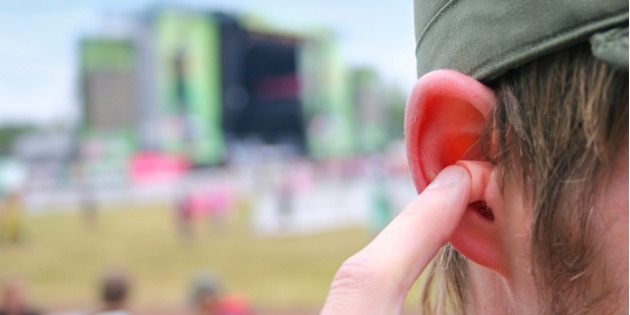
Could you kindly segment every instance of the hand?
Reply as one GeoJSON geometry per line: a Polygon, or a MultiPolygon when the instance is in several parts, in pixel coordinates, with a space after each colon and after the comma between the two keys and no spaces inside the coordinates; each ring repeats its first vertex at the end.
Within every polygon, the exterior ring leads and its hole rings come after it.
{"type": "Polygon", "coordinates": [[[406,295],[420,274],[442,246],[448,242],[459,223],[468,204],[471,191],[471,181],[469,173],[461,166],[449,166],[443,170],[429,186],[417,197],[366,247],[345,261],[335,276],[328,295],[327,300],[320,315],[383,315],[400,314],[406,295]]]}

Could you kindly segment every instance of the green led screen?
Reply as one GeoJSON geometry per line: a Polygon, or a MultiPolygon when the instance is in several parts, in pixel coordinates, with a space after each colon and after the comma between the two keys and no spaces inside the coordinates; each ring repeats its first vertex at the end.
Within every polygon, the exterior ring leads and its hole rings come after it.
{"type": "Polygon", "coordinates": [[[195,164],[216,164],[223,160],[225,145],[221,127],[221,104],[220,57],[219,52],[220,36],[217,24],[206,15],[179,11],[165,11],[154,17],[154,21],[157,86],[157,96],[161,128],[168,130],[162,138],[162,148],[169,152],[186,154],[195,164]]]}

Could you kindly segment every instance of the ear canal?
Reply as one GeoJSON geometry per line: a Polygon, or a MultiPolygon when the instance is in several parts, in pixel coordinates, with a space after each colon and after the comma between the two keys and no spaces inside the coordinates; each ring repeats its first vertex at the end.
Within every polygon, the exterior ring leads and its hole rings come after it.
{"type": "Polygon", "coordinates": [[[492,210],[487,204],[485,201],[476,201],[468,205],[471,207],[478,213],[487,220],[492,221],[494,220],[494,215],[492,210]]]}
{"type": "Polygon", "coordinates": [[[473,203],[479,201],[483,201],[486,188],[491,175],[493,171],[494,167],[491,163],[482,161],[466,161],[460,160],[455,164],[465,168],[468,172],[470,176],[471,180],[471,186],[470,199],[469,203],[473,203]]]}

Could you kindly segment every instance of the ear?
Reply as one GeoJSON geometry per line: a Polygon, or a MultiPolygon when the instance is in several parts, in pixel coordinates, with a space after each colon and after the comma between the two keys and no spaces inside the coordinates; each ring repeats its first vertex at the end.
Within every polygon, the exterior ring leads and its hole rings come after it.
{"type": "Polygon", "coordinates": [[[460,73],[449,70],[438,70],[426,74],[416,82],[407,104],[405,118],[405,135],[409,167],[418,192],[423,191],[431,180],[445,167],[463,159],[474,160],[482,158],[477,146],[473,146],[478,140],[487,116],[495,104],[495,97],[493,91],[474,79],[460,73]]]}
{"type": "Polygon", "coordinates": [[[493,91],[473,78],[451,70],[438,70],[426,74],[416,82],[407,104],[405,120],[405,133],[408,161],[414,182],[419,193],[424,190],[430,181],[444,168],[456,163],[466,168],[471,176],[472,187],[470,204],[451,240],[451,244],[465,256],[481,265],[503,273],[506,265],[504,252],[500,241],[503,221],[501,194],[496,190],[487,188],[494,185],[493,165],[484,161],[478,141],[489,114],[495,105],[496,99],[493,91]]]}

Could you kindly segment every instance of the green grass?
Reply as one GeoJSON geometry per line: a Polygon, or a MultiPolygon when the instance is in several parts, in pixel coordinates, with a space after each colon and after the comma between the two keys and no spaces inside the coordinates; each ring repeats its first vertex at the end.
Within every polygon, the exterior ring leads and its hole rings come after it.
{"type": "Polygon", "coordinates": [[[77,306],[94,305],[97,296],[96,287],[100,275],[112,267],[124,268],[132,275],[134,283],[133,299],[136,305],[181,305],[185,303],[191,278],[200,271],[212,270],[222,276],[228,290],[245,294],[257,306],[304,306],[317,308],[323,303],[331,280],[339,265],[348,257],[368,243],[371,237],[365,230],[358,228],[307,236],[279,238],[260,238],[250,233],[244,219],[233,220],[223,232],[215,233],[207,226],[197,225],[198,236],[191,244],[182,244],[176,236],[171,209],[157,205],[131,209],[116,209],[101,212],[95,229],[89,231],[76,213],[43,215],[26,218],[28,241],[20,246],[0,245],[0,276],[18,275],[26,283],[32,298],[40,305],[70,305],[77,306]]]}

